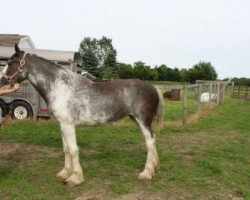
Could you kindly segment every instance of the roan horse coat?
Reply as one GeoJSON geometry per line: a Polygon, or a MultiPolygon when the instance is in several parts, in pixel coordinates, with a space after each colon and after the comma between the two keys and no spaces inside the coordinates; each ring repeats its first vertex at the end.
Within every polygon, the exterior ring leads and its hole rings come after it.
{"type": "Polygon", "coordinates": [[[159,90],[148,83],[138,80],[119,80],[107,82],[94,82],[80,75],[74,73],[41,57],[21,51],[16,44],[15,48],[16,52],[10,59],[7,66],[3,69],[0,81],[0,87],[5,85],[19,83],[27,78],[45,100],[52,116],[60,125],[64,153],[65,155],[65,163],[64,167],[56,176],[63,180],[71,187],[78,185],[84,181],[82,169],[79,163],[79,153],[76,140],[75,130],[75,126],[80,125],[91,125],[102,124],[118,120],[125,116],[128,116],[139,125],[141,131],[145,137],[147,151],[147,160],[144,170],[139,175],[139,179],[151,179],[154,175],[159,166],[159,161],[155,145],[155,136],[152,131],[151,126],[153,121],[156,121],[158,128],[162,122],[163,102],[162,95],[159,90]]]}

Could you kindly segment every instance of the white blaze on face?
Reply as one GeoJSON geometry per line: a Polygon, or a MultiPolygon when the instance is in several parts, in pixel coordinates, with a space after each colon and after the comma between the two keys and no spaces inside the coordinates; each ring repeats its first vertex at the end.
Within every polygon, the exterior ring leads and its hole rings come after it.
{"type": "Polygon", "coordinates": [[[4,73],[5,74],[7,70],[8,66],[9,65],[5,65],[5,67],[1,70],[0,77],[1,79],[4,73]]]}
{"type": "Polygon", "coordinates": [[[6,73],[8,66],[8,64],[3,68],[2,73],[5,74],[6,73]]]}

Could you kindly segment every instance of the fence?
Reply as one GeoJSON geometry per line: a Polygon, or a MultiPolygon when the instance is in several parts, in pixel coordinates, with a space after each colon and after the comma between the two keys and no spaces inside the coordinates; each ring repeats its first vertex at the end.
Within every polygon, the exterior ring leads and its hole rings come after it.
{"type": "Polygon", "coordinates": [[[250,86],[246,85],[234,85],[232,95],[233,98],[250,100],[250,86]]]}
{"type": "Polygon", "coordinates": [[[226,93],[230,96],[232,92],[232,88],[233,84],[231,82],[217,81],[197,81],[196,84],[190,85],[177,85],[173,86],[165,85],[157,85],[163,93],[166,100],[166,105],[165,120],[169,123],[180,123],[184,125],[198,118],[202,112],[211,109],[216,106],[224,102],[224,100],[226,93]]]}

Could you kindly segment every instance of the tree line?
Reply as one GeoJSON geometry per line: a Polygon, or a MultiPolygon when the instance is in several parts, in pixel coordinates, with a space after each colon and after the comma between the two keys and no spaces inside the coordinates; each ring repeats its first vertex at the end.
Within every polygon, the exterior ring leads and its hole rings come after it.
{"type": "Polygon", "coordinates": [[[117,53],[116,49],[112,46],[112,39],[103,36],[101,39],[86,37],[81,41],[79,50],[82,60],[82,68],[91,74],[101,79],[117,79],[115,78],[128,79],[135,78],[143,80],[163,81],[167,81],[188,82],[193,83],[197,80],[217,80],[217,73],[215,69],[210,62],[204,62],[200,61],[199,63],[194,65],[192,68],[186,69],[171,68],[164,64],[157,66],[152,67],[148,65],[141,61],[136,62],[132,64],[122,63],[117,62],[117,53]]]}
{"type": "MultiPolygon", "coordinates": [[[[239,78],[235,77],[230,80],[232,81],[236,84],[234,85],[250,86],[250,78],[240,77],[242,78],[239,78]]],[[[223,79],[227,81],[229,79],[223,79]]]]}

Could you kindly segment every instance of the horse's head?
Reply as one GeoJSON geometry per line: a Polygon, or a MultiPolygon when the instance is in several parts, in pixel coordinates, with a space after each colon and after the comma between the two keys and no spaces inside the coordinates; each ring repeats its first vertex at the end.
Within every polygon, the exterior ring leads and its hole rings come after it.
{"type": "Polygon", "coordinates": [[[26,79],[26,70],[25,68],[26,64],[25,60],[26,54],[25,52],[20,50],[17,44],[15,46],[15,54],[12,55],[9,60],[7,65],[6,65],[2,71],[2,73],[0,76],[0,87],[4,86],[9,84],[13,86],[16,83],[20,83],[24,80],[26,79]]]}

